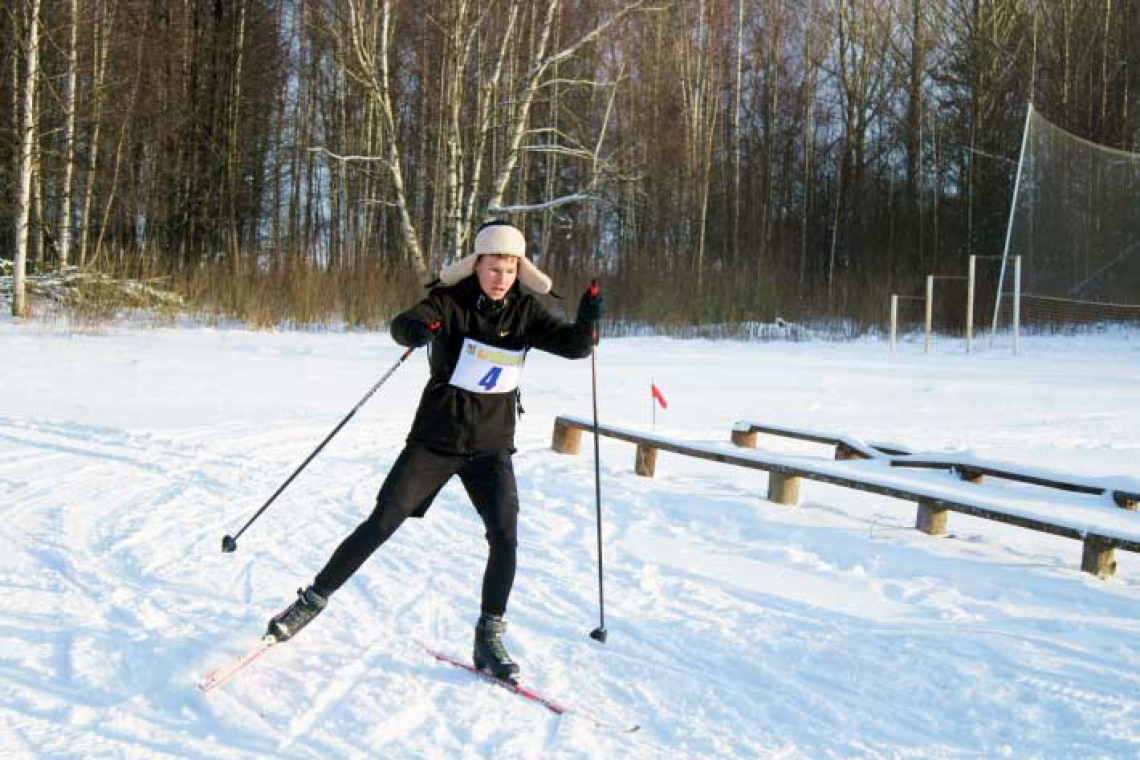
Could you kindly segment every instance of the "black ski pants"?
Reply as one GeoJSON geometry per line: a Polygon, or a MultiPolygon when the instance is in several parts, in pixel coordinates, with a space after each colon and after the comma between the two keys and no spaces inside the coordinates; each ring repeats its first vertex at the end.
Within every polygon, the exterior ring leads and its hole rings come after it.
{"type": "Polygon", "coordinates": [[[481,609],[483,613],[502,616],[505,612],[516,570],[517,522],[519,507],[516,481],[509,452],[467,455],[442,453],[420,445],[408,444],[397,459],[379,491],[375,508],[369,518],[358,526],[338,547],[326,565],[316,577],[314,585],[319,593],[326,595],[333,593],[349,579],[377,548],[390,538],[408,517],[422,517],[445,484],[455,475],[459,475],[470,499],[484,522],[489,553],[483,579],[481,609]]]}

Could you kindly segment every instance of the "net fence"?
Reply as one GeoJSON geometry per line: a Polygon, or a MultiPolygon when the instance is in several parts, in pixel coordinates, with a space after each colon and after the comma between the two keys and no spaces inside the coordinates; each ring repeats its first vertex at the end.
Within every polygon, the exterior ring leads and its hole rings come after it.
{"type": "Polygon", "coordinates": [[[1029,329],[1058,329],[1105,322],[1140,324],[1140,155],[1092,143],[1059,128],[1030,106],[1003,268],[996,319],[998,326],[1009,326],[1013,291],[1012,256],[1022,257],[1022,327],[1029,329]]]}

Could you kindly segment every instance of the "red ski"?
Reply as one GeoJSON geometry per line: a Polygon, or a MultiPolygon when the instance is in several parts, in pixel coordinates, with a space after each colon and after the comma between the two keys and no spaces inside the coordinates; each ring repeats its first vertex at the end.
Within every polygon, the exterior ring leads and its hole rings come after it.
{"type": "Polygon", "coordinates": [[[228,665],[216,669],[208,674],[197,684],[197,688],[203,693],[207,693],[221,686],[231,678],[262,655],[278,642],[276,638],[268,634],[259,640],[257,645],[228,665]]]}
{"type": "Polygon", "coordinates": [[[538,704],[557,715],[569,715],[590,721],[597,727],[624,733],[632,733],[639,730],[640,726],[625,727],[603,721],[575,709],[569,708],[514,681],[497,677],[490,673],[476,668],[468,662],[420,643],[421,648],[435,659],[466,671],[490,683],[505,689],[527,700],[538,704]]]}

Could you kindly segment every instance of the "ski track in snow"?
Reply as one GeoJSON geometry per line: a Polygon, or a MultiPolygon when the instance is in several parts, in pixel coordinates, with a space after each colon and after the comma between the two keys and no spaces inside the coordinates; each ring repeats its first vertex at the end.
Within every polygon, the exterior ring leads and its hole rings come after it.
{"type": "MultiPolygon", "coordinates": [[[[201,675],[242,651],[368,511],[409,426],[424,374],[422,356],[409,363],[240,540],[237,554],[220,554],[220,537],[239,528],[332,428],[397,351],[383,336],[125,329],[105,336],[66,336],[0,321],[0,340],[20,371],[0,377],[0,642],[0,757],[87,757],[730,758],[1116,758],[1140,756],[1140,557],[1118,552],[1119,576],[1104,582],[1079,572],[1080,543],[953,514],[946,540],[913,531],[913,505],[809,483],[797,510],[768,504],[764,474],[661,454],[653,481],[632,475],[633,446],[603,439],[601,477],[604,514],[607,645],[589,640],[598,612],[592,441],[574,458],[548,450],[552,416],[589,409],[589,366],[535,355],[529,362],[516,465],[522,501],[519,568],[507,637],[528,685],[568,706],[641,732],[618,736],[573,716],[559,717],[422,654],[416,639],[463,657],[469,652],[485,549],[481,524],[458,481],[446,487],[424,520],[411,520],[339,594],[315,624],[206,698],[192,687],[201,675]],[[119,381],[132,370],[146,374],[124,394],[119,381]],[[58,377],[51,368],[74,365],[85,371],[58,377]],[[229,368],[224,384],[210,383],[218,367],[229,368]]],[[[954,449],[1086,475],[1136,475],[1140,354],[1134,337],[1028,342],[1020,359],[994,349],[970,358],[951,346],[928,358],[914,342],[892,357],[881,343],[760,345],[628,338],[599,348],[602,417],[615,424],[648,428],[650,376],[671,400],[658,415],[658,432],[691,441],[723,441],[735,419],[758,419],[940,450],[954,449]]],[[[819,450],[767,439],[761,446],[819,455],[819,450]]]]}

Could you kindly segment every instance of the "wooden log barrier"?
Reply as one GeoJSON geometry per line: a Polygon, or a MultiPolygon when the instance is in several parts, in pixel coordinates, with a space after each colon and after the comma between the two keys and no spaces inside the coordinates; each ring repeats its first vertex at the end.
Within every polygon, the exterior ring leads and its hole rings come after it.
{"type": "Polygon", "coordinates": [[[654,477],[657,454],[657,449],[644,444],[638,444],[636,448],[635,467],[635,471],[637,475],[650,478],[654,477]]]}
{"type": "Polygon", "coordinates": [[[916,529],[929,535],[936,536],[944,536],[947,531],[947,524],[948,510],[937,506],[933,502],[923,499],[918,502],[916,521],[916,529]]]}
{"type": "Polygon", "coordinates": [[[1111,545],[1096,537],[1091,536],[1084,539],[1081,570],[1093,574],[1102,579],[1113,576],[1116,570],[1115,550],[1111,545]]]}
{"type": "Polygon", "coordinates": [[[1115,504],[1120,508],[1132,511],[1138,511],[1138,502],[1135,498],[1131,498],[1127,495],[1119,492],[1114,492],[1113,497],[1115,504]]]}
{"type": "Polygon", "coordinates": [[[757,447],[758,432],[753,430],[743,430],[733,429],[731,432],[731,439],[733,444],[740,447],[756,449],[757,447]]]}
{"type": "Polygon", "coordinates": [[[789,506],[797,506],[801,477],[785,475],[774,471],[769,471],[769,479],[768,500],[774,503],[789,506]]]}
{"type": "Polygon", "coordinates": [[[556,420],[552,436],[552,447],[555,452],[571,455],[576,455],[580,453],[582,432],[581,428],[565,424],[560,420],[556,420]]]}
{"type": "Polygon", "coordinates": [[[960,479],[975,484],[982,484],[984,480],[984,474],[974,469],[964,466],[954,467],[960,479]]]}
{"type": "MultiPolygon", "coordinates": [[[[673,441],[659,436],[597,425],[598,434],[637,445],[635,468],[639,476],[652,477],[655,473],[657,452],[662,450],[676,454],[768,472],[768,501],[793,507],[798,504],[800,481],[805,478],[842,487],[881,495],[917,504],[916,528],[930,535],[945,535],[948,511],[1081,541],[1083,545],[1082,570],[1103,579],[1113,576],[1117,569],[1115,549],[1140,553],[1140,544],[1130,526],[1117,529],[1105,526],[1106,533],[1092,533],[1085,522],[1008,510],[981,497],[976,500],[958,493],[930,494],[926,487],[917,491],[906,483],[883,482],[875,472],[838,471],[833,467],[815,465],[809,460],[799,460],[755,452],[737,455],[711,447],[673,441]]],[[[948,470],[960,468],[976,475],[987,475],[1098,496],[1109,495],[1121,508],[1134,510],[1140,495],[1136,490],[1116,490],[1101,485],[1042,477],[1030,472],[995,468],[972,462],[968,464],[941,459],[927,460],[908,458],[890,460],[891,466],[930,467],[948,470]]],[[[557,452],[579,454],[581,434],[593,430],[592,424],[584,418],[558,417],[555,422],[552,446],[557,452]]],[[[873,444],[873,449],[887,453],[895,450],[873,444]]],[[[747,442],[750,431],[742,431],[740,438],[747,442]]],[[[839,442],[832,438],[825,441],[834,445],[839,442]]]]}
{"type": "Polygon", "coordinates": [[[857,450],[848,444],[841,441],[836,444],[834,456],[835,460],[861,460],[869,458],[865,454],[857,450]]]}

